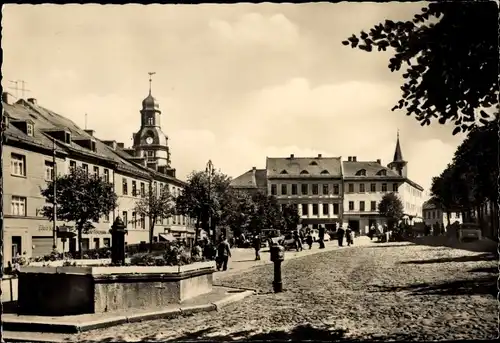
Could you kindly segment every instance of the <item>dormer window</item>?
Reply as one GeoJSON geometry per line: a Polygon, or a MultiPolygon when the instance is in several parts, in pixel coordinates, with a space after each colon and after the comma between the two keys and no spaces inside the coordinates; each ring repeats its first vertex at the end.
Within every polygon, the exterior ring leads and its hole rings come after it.
{"type": "Polygon", "coordinates": [[[285,170],[283,170],[279,173],[282,174],[287,174],[289,173],[285,170]]]}
{"type": "Polygon", "coordinates": [[[65,143],[67,144],[71,144],[71,133],[67,132],[65,132],[65,143]]]}
{"type": "Polygon", "coordinates": [[[325,175],[329,174],[330,173],[326,170],[323,170],[323,172],[322,170],[320,174],[325,175]]]}
{"type": "Polygon", "coordinates": [[[318,165],[316,161],[312,161],[312,163],[311,161],[309,165],[313,165],[317,166],[318,165]]]}
{"type": "Polygon", "coordinates": [[[96,143],[95,141],[91,141],[91,151],[96,152],[96,143]]]}
{"type": "Polygon", "coordinates": [[[305,174],[309,174],[310,173],[306,170],[303,170],[299,173],[303,175],[305,174]]]}
{"type": "Polygon", "coordinates": [[[364,169],[362,169],[356,172],[356,176],[366,176],[366,170],[364,169]]]}
{"type": "Polygon", "coordinates": [[[381,170],[376,174],[382,176],[386,176],[387,174],[386,170],[384,169],[382,170],[381,170]]]}
{"type": "Polygon", "coordinates": [[[34,129],[33,124],[27,123],[27,132],[26,130],[27,135],[33,137],[34,133],[34,129]]]}

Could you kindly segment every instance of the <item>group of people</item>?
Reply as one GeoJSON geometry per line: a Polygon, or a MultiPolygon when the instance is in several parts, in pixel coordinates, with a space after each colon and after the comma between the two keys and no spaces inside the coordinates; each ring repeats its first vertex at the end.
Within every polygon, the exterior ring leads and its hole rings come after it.
{"type": "Polygon", "coordinates": [[[208,260],[215,260],[217,269],[219,271],[221,270],[226,271],[228,267],[228,262],[231,255],[231,247],[228,240],[225,236],[221,236],[220,240],[218,244],[214,244],[207,238],[205,238],[201,241],[196,243],[193,248],[193,256],[197,256],[202,257],[208,260]]]}
{"type": "Polygon", "coordinates": [[[355,244],[354,243],[354,236],[355,236],[354,232],[349,225],[344,229],[341,225],[336,231],[336,233],[338,244],[339,246],[343,246],[344,241],[344,237],[348,246],[355,244]]]}

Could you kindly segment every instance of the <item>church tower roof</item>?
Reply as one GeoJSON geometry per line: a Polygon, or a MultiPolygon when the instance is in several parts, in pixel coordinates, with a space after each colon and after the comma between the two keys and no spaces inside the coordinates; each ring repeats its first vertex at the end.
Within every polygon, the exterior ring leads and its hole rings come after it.
{"type": "Polygon", "coordinates": [[[152,96],[151,89],[152,80],[151,76],[155,74],[154,72],[150,72],[149,75],[150,75],[149,82],[149,93],[147,97],[142,101],[142,109],[145,110],[158,110],[159,108],[159,104],[157,100],[152,96]]]}
{"type": "Polygon", "coordinates": [[[394,155],[393,162],[397,162],[404,161],[400,144],[399,135],[399,130],[397,134],[397,139],[395,151],[394,155]]]}

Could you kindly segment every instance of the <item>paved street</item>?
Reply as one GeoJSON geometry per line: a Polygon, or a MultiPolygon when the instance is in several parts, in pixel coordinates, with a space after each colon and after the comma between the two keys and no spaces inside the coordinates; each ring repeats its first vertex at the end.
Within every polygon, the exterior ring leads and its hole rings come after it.
{"type": "Polygon", "coordinates": [[[428,340],[463,339],[491,339],[497,336],[496,279],[496,258],[484,253],[441,247],[403,243],[372,244],[362,246],[333,248],[329,251],[287,260],[283,266],[283,278],[285,293],[271,294],[272,264],[237,272],[235,270],[217,274],[217,283],[230,286],[257,289],[258,294],[226,307],[217,312],[203,313],[181,318],[128,324],[85,333],[72,337],[72,341],[162,341],[174,339],[191,340],[201,339],[220,340],[245,339],[326,339],[338,338],[428,340]]]}

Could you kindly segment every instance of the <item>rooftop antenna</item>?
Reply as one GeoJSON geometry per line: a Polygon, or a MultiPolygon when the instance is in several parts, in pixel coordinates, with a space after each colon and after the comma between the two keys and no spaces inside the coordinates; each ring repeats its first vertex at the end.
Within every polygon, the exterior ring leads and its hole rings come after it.
{"type": "Polygon", "coordinates": [[[23,99],[25,96],[25,92],[29,92],[31,91],[25,88],[25,84],[26,84],[28,83],[23,80],[19,80],[19,81],[22,85],[21,87],[22,95],[23,99]]]}
{"type": "Polygon", "coordinates": [[[87,130],[87,113],[85,113],[85,130],[87,130]]]}
{"type": "Polygon", "coordinates": [[[151,89],[152,79],[152,75],[154,75],[157,73],[155,72],[148,72],[149,76],[149,95],[151,95],[151,89]]]}
{"type": "Polygon", "coordinates": [[[9,89],[11,89],[15,90],[15,97],[18,98],[18,93],[19,89],[18,86],[18,82],[17,80],[13,81],[9,80],[9,82],[14,84],[16,86],[12,87],[9,87],[9,89]]]}
{"type": "Polygon", "coordinates": [[[23,80],[15,80],[13,81],[9,81],[9,82],[14,84],[14,87],[8,87],[11,89],[15,90],[15,95],[17,99],[19,96],[19,91],[21,91],[22,98],[24,98],[25,94],[25,92],[27,92],[31,91],[25,88],[25,84],[27,84],[28,83],[23,80]],[[19,83],[21,83],[21,88],[19,88],[19,83]]]}

